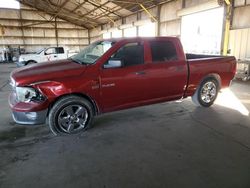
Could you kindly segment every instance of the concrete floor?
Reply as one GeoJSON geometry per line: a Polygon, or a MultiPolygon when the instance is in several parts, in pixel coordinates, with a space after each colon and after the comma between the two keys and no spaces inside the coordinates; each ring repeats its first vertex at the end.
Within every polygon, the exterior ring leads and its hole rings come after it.
{"type": "Polygon", "coordinates": [[[209,108],[195,107],[189,98],[181,102],[174,102],[154,105],[106,114],[96,118],[93,128],[86,132],[72,136],[62,137],[54,137],[46,126],[18,126],[13,122],[7,103],[7,99],[10,88],[7,84],[9,73],[15,66],[11,64],[0,64],[0,188],[16,187],[20,188],[35,187],[64,187],[105,188],[155,188],[159,187],[216,188],[250,188],[250,117],[248,113],[250,109],[250,83],[235,81],[231,87],[231,91],[226,91],[220,94],[217,104],[209,108]]]}

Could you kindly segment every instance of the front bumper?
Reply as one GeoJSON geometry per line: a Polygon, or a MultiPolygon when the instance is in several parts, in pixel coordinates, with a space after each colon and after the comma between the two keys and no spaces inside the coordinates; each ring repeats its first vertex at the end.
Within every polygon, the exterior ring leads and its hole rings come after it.
{"type": "Polygon", "coordinates": [[[46,110],[35,112],[22,112],[12,111],[12,116],[15,122],[19,124],[33,125],[44,124],[46,122],[47,112],[47,108],[46,110]]]}
{"type": "Polygon", "coordinates": [[[28,63],[25,61],[19,61],[15,64],[17,64],[17,67],[22,67],[26,65],[28,63]]]}
{"type": "Polygon", "coordinates": [[[15,122],[19,124],[34,125],[42,124],[46,123],[46,120],[48,111],[48,107],[46,104],[44,107],[44,103],[25,103],[19,102],[16,100],[16,96],[15,92],[12,92],[9,97],[9,104],[12,111],[12,116],[15,122]]]}

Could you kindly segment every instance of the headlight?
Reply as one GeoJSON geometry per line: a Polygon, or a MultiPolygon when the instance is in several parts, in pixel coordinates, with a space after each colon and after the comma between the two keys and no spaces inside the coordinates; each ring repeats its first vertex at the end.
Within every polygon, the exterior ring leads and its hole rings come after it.
{"type": "Polygon", "coordinates": [[[43,94],[42,96],[38,91],[33,88],[29,87],[16,87],[16,91],[17,99],[19,102],[25,102],[36,101],[40,101],[44,100],[43,94]]]}
{"type": "Polygon", "coordinates": [[[15,80],[11,77],[10,76],[10,80],[9,84],[10,84],[12,88],[15,88],[16,84],[15,80]]]}

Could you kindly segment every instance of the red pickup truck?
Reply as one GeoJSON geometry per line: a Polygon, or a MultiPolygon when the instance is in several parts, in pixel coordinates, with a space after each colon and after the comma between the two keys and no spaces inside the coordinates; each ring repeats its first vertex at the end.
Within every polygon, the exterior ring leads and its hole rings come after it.
{"type": "Polygon", "coordinates": [[[236,68],[236,61],[234,57],[211,56],[188,54],[184,54],[182,46],[178,38],[170,37],[158,37],[154,38],[138,38],[101,40],[92,44],[74,56],[66,60],[61,60],[53,62],[37,64],[17,69],[11,73],[11,83],[13,90],[9,98],[9,103],[12,110],[13,119],[20,124],[43,124],[47,121],[51,130],[55,134],[70,134],[85,130],[90,127],[94,116],[103,113],[139,106],[168,101],[175,100],[192,96],[194,102],[201,106],[208,107],[215,101],[218,92],[221,88],[228,87],[235,74],[236,68]]]}

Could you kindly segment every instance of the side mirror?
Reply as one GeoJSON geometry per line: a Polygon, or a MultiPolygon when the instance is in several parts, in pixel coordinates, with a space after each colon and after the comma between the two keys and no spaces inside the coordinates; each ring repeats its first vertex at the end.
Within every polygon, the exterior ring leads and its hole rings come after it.
{"type": "Polygon", "coordinates": [[[114,60],[110,59],[107,63],[104,64],[104,68],[118,68],[123,66],[122,60],[117,60],[119,59],[116,60],[112,59],[114,60]]]}

